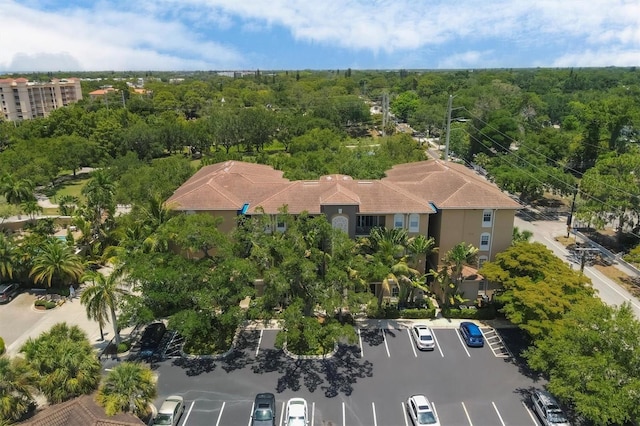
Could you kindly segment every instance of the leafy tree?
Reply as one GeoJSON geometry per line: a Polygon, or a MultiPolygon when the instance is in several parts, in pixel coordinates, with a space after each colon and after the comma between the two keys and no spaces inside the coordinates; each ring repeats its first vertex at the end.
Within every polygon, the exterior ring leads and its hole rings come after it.
{"type": "Polygon", "coordinates": [[[546,335],[553,326],[554,321],[561,319],[573,305],[593,297],[594,292],[587,278],[570,268],[541,243],[517,242],[496,257],[493,262],[485,262],[479,272],[488,280],[503,285],[504,292],[496,296],[496,300],[504,304],[502,311],[508,319],[535,338],[546,335]]]}
{"type": "Polygon", "coordinates": [[[153,372],[146,366],[139,363],[125,362],[118,365],[109,372],[100,388],[96,397],[98,404],[104,407],[107,415],[111,416],[121,412],[126,413],[131,413],[142,419],[149,414],[149,406],[156,397],[156,382],[153,372]]]}
{"type": "Polygon", "coordinates": [[[34,390],[32,384],[35,378],[32,371],[23,359],[17,358],[0,357],[0,424],[6,423],[8,424],[20,420],[35,404],[33,396],[34,390]]]}
{"type": "Polygon", "coordinates": [[[548,389],[571,406],[578,415],[596,424],[624,424],[637,419],[640,413],[637,402],[637,394],[640,387],[640,354],[638,347],[640,325],[628,303],[619,307],[609,307],[596,298],[590,298],[572,305],[564,317],[556,322],[547,333],[535,341],[535,345],[527,351],[525,355],[530,366],[536,370],[545,372],[549,377],[548,389]]]}
{"type": "Polygon", "coordinates": [[[415,92],[411,91],[407,91],[402,93],[401,93],[392,101],[391,106],[391,110],[398,119],[402,122],[406,122],[409,116],[411,115],[419,108],[420,104],[418,96],[415,92]]]}
{"type": "Polygon", "coordinates": [[[29,275],[34,278],[35,283],[41,283],[45,282],[49,288],[54,284],[63,285],[69,282],[76,282],[82,275],[84,271],[83,263],[79,256],[75,254],[68,245],[56,238],[48,238],[33,259],[33,265],[29,275]]]}
{"type": "Polygon", "coordinates": [[[65,323],[58,323],[35,339],[30,339],[22,346],[21,350],[29,366],[36,374],[35,382],[37,387],[46,397],[50,404],[59,403],[84,394],[90,394],[97,388],[100,380],[100,362],[97,358],[85,333],[76,326],[69,326],[65,323]]]}
{"type": "Polygon", "coordinates": [[[20,204],[24,202],[32,200],[35,198],[33,194],[34,188],[33,182],[27,179],[16,179],[12,174],[4,174],[0,180],[0,192],[5,198],[8,203],[13,204],[20,204]]]}
{"type": "Polygon", "coordinates": [[[183,249],[208,258],[212,257],[212,250],[223,250],[227,248],[227,238],[218,228],[222,221],[221,217],[217,217],[207,214],[195,214],[193,215],[181,214],[170,219],[159,232],[167,236],[167,238],[175,243],[183,249]]]}

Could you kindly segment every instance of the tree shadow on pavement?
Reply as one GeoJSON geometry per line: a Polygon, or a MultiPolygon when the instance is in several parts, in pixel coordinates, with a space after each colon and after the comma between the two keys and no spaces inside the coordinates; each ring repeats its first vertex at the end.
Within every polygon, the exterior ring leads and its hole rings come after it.
{"type": "Polygon", "coordinates": [[[362,361],[359,357],[360,352],[358,346],[340,345],[337,351],[332,358],[320,359],[292,359],[281,350],[270,349],[261,351],[252,370],[256,374],[275,372],[279,373],[276,390],[280,393],[288,389],[296,392],[304,385],[311,393],[320,387],[327,397],[334,397],[340,394],[351,395],[354,386],[358,380],[373,376],[373,364],[369,361],[362,361]]]}
{"type": "Polygon", "coordinates": [[[383,335],[381,329],[374,328],[372,329],[360,329],[360,336],[363,342],[368,344],[370,346],[377,346],[383,343],[384,341],[383,335]]]}
{"type": "Polygon", "coordinates": [[[204,358],[196,359],[181,358],[173,360],[172,365],[180,367],[184,369],[187,376],[196,376],[205,373],[210,373],[214,371],[217,367],[218,360],[210,359],[202,359],[204,358]]]}

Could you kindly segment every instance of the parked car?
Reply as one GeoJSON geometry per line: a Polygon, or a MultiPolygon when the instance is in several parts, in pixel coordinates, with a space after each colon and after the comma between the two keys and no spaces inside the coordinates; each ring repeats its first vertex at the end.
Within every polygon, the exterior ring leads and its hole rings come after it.
{"type": "Polygon", "coordinates": [[[482,333],[479,327],[475,324],[471,322],[462,322],[460,325],[460,332],[467,345],[471,347],[480,347],[484,346],[484,338],[482,333]]]}
{"type": "Polygon", "coordinates": [[[152,425],[165,425],[176,426],[178,423],[185,409],[183,397],[174,395],[175,396],[169,396],[162,404],[158,412],[153,421],[152,425]]]}
{"type": "Polygon", "coordinates": [[[7,303],[17,296],[19,292],[19,283],[7,283],[5,284],[0,284],[0,303],[7,303]]]}
{"type": "Polygon", "coordinates": [[[291,398],[287,403],[286,407],[285,426],[308,426],[308,408],[306,400],[302,398],[291,398]]]}
{"type": "Polygon", "coordinates": [[[270,393],[258,393],[255,398],[254,409],[251,426],[276,426],[276,407],[274,394],[270,393]]]}
{"type": "Polygon", "coordinates": [[[409,397],[406,404],[407,411],[414,425],[431,425],[440,426],[438,418],[432,406],[424,395],[414,395],[409,397]]]}
{"type": "Polygon", "coordinates": [[[417,348],[421,350],[435,350],[435,342],[432,331],[428,326],[424,325],[416,325],[412,327],[412,335],[414,339],[417,348]]]}
{"type": "Polygon", "coordinates": [[[531,399],[534,410],[538,415],[544,426],[570,426],[570,424],[556,400],[548,391],[537,389],[531,393],[531,399]]]}
{"type": "Polygon", "coordinates": [[[142,358],[151,358],[158,355],[159,346],[166,331],[166,327],[164,323],[160,322],[156,322],[148,325],[143,332],[140,342],[139,356],[142,358]]]}

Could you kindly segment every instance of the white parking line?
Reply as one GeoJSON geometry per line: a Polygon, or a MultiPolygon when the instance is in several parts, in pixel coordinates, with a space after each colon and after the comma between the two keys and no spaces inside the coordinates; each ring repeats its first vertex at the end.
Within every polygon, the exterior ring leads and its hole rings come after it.
{"type": "Polygon", "coordinates": [[[281,414],[280,419],[278,424],[281,425],[283,424],[284,416],[285,406],[285,402],[283,401],[281,410],[281,414]]]}
{"type": "Polygon", "coordinates": [[[373,416],[374,426],[377,426],[377,418],[376,413],[375,404],[376,403],[372,402],[372,410],[373,416]]]}
{"type": "Polygon", "coordinates": [[[182,421],[182,425],[185,426],[187,425],[187,421],[192,411],[195,401],[192,401],[192,402],[187,412],[182,421]]]}
{"type": "Polygon", "coordinates": [[[534,425],[537,426],[538,426],[538,423],[534,415],[525,403],[524,401],[521,401],[522,404],[525,409],[531,418],[534,425]]]}
{"type": "Polygon", "coordinates": [[[495,410],[498,417],[502,426],[506,426],[501,416],[499,411],[498,410],[496,405],[495,402],[492,401],[492,403],[494,410],[495,410]]]}
{"type": "Polygon", "coordinates": [[[405,426],[409,426],[409,422],[408,422],[406,410],[404,402],[401,402],[402,411],[404,419],[405,425],[405,426]]]}
{"type": "Polygon", "coordinates": [[[249,419],[248,426],[251,426],[255,406],[255,402],[252,402],[252,406],[251,408],[250,415],[249,419]]]}
{"type": "Polygon", "coordinates": [[[260,331],[260,335],[256,350],[255,356],[257,357],[258,355],[264,330],[261,329],[260,331]]]}
{"type": "Polygon", "coordinates": [[[315,417],[315,402],[312,402],[312,406],[311,421],[311,425],[313,426],[315,423],[314,419],[315,417]]]}
{"type": "Polygon", "coordinates": [[[361,330],[359,327],[357,330],[359,339],[359,343],[360,347],[361,358],[364,358],[363,347],[361,334],[361,330]]]}
{"type": "Polygon", "coordinates": [[[218,426],[220,425],[220,421],[222,417],[222,415],[226,402],[223,402],[218,418],[216,424],[216,426],[218,426]]]}
{"type": "Polygon", "coordinates": [[[414,354],[414,357],[417,357],[417,353],[415,347],[413,338],[411,334],[410,329],[407,329],[407,332],[410,340],[410,344],[414,354]]]}
{"type": "Polygon", "coordinates": [[[469,352],[467,349],[466,343],[463,340],[458,329],[455,329],[456,335],[457,335],[462,346],[466,353],[467,353],[468,357],[470,357],[470,353],[469,352]]]}
{"type": "Polygon", "coordinates": [[[442,350],[436,338],[435,333],[434,331],[433,334],[433,338],[437,348],[438,348],[439,351],[441,355],[444,359],[444,355],[442,350]]]}
{"type": "Polygon", "coordinates": [[[389,347],[388,346],[386,338],[386,334],[385,329],[381,329],[386,350],[388,357],[390,357],[389,347]]]}
{"type": "Polygon", "coordinates": [[[464,403],[465,402],[461,402],[462,406],[466,416],[469,423],[469,426],[473,426],[473,425],[468,412],[464,403]]]}
{"type": "Polygon", "coordinates": [[[345,404],[346,403],[342,402],[342,425],[345,426],[346,421],[345,404]]]}
{"type": "Polygon", "coordinates": [[[436,417],[436,420],[440,419],[439,418],[436,408],[433,402],[431,402],[431,407],[436,417]]]}

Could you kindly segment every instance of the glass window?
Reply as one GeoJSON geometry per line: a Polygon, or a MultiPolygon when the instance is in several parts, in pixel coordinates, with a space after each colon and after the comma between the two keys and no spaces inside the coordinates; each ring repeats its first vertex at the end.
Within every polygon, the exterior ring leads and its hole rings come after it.
{"type": "Polygon", "coordinates": [[[492,226],[493,212],[492,210],[484,210],[483,213],[483,217],[482,226],[485,227],[490,227],[492,226]]]}
{"type": "Polygon", "coordinates": [[[394,217],[394,228],[404,228],[404,215],[402,214],[395,214],[394,217]]]}
{"type": "Polygon", "coordinates": [[[490,245],[490,234],[488,233],[483,233],[481,236],[480,241],[480,245],[479,249],[482,250],[488,250],[490,245]]]}
{"type": "Polygon", "coordinates": [[[415,213],[409,215],[409,232],[419,232],[419,215],[415,213]]]}
{"type": "Polygon", "coordinates": [[[479,268],[482,267],[485,262],[488,261],[488,257],[486,256],[479,256],[478,259],[478,266],[479,268]]]}

